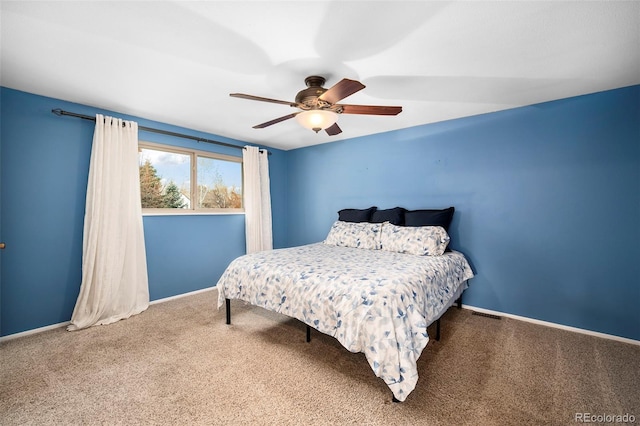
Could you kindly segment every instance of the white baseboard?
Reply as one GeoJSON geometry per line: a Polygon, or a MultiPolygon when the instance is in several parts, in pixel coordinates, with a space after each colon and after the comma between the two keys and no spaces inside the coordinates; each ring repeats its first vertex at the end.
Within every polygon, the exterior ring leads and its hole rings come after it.
{"type": "Polygon", "coordinates": [[[463,308],[481,313],[500,316],[514,319],[535,324],[564,330],[588,335],[626,343],[640,346],[640,341],[636,340],[608,334],[593,331],[559,324],[525,317],[501,312],[472,306],[463,304],[463,308]]]}
{"type": "Polygon", "coordinates": [[[217,289],[215,288],[217,287],[214,286],[210,287],[194,291],[169,297],[161,299],[158,299],[150,302],[150,305],[161,303],[193,295],[210,291],[217,289]]]}
{"type": "MultiPolygon", "coordinates": [[[[1,337],[0,338],[0,343],[6,341],[30,335],[39,333],[53,329],[69,326],[70,321],[60,323],[21,332],[1,337]]],[[[215,286],[182,294],[165,298],[152,301],[148,304],[152,305],[169,301],[205,292],[214,290],[215,286]]]]}
{"type": "Polygon", "coordinates": [[[70,320],[62,323],[54,324],[22,332],[11,334],[6,336],[0,337],[0,343],[6,341],[26,336],[39,333],[53,329],[64,327],[70,324],[70,320]]]}

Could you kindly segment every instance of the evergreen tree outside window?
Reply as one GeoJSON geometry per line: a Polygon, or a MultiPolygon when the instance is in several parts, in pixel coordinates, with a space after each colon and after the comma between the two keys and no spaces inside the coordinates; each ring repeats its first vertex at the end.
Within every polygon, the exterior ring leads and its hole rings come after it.
{"type": "Polygon", "coordinates": [[[144,142],[139,143],[139,158],[141,201],[143,212],[149,214],[230,213],[243,212],[242,199],[242,158],[206,152],[172,147],[144,142]]]}
{"type": "Polygon", "coordinates": [[[141,202],[143,208],[160,208],[164,206],[163,190],[160,177],[158,177],[156,169],[152,164],[149,159],[146,159],[140,167],[141,202]]]}
{"type": "Polygon", "coordinates": [[[180,191],[177,185],[171,180],[165,189],[163,196],[163,202],[165,208],[176,208],[180,209],[185,208],[189,208],[189,204],[188,200],[180,191]]]}

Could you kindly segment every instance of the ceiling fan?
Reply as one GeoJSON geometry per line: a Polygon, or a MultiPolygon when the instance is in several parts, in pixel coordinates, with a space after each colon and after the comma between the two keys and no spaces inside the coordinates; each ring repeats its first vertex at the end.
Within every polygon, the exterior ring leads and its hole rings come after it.
{"type": "Polygon", "coordinates": [[[264,128],[295,117],[301,125],[316,132],[324,129],[329,136],[337,135],[342,131],[336,122],[338,114],[387,115],[396,115],[403,111],[401,106],[385,106],[338,104],[339,101],[365,88],[363,84],[355,80],[344,78],[329,89],[324,88],[325,78],[320,76],[310,76],[305,79],[306,88],[297,93],[294,102],[285,101],[239,93],[230,93],[231,97],[281,104],[302,110],[253,126],[253,128],[264,128]]]}

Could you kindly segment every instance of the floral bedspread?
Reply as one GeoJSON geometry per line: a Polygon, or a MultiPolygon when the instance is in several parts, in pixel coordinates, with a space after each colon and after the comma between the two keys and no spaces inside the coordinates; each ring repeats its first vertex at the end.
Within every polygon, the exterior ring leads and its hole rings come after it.
{"type": "Polygon", "coordinates": [[[403,401],[415,387],[418,379],[416,362],[428,342],[427,327],[449,307],[459,286],[466,286],[473,273],[465,257],[460,252],[452,251],[440,256],[423,256],[315,243],[297,247],[260,252],[239,257],[230,264],[217,283],[219,294],[218,309],[224,304],[225,298],[245,300],[251,304],[295,318],[336,339],[351,352],[363,352],[376,376],[382,378],[398,400],[403,401]]]}

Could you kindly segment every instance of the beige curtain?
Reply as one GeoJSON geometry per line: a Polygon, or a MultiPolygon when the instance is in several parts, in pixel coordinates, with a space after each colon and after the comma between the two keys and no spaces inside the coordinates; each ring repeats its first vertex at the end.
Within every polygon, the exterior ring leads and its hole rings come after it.
{"type": "Polygon", "coordinates": [[[243,196],[245,215],[246,243],[246,250],[247,254],[260,251],[273,249],[272,236],[272,224],[268,159],[268,152],[257,147],[245,146],[243,152],[244,195],[243,196]]]}
{"type": "Polygon", "coordinates": [[[87,190],[83,240],[82,279],[79,294],[68,330],[72,331],[100,324],[109,324],[142,312],[149,307],[148,280],[141,208],[138,157],[138,124],[97,114],[94,133],[87,190]]]}

